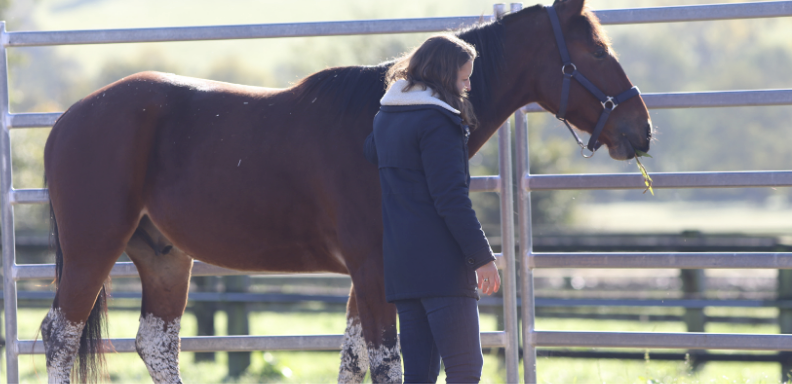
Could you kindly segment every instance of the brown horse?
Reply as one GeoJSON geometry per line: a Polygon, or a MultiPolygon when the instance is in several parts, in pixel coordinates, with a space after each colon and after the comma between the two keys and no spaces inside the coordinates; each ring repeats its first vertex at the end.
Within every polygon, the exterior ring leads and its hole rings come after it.
{"type": "MultiPolygon", "coordinates": [[[[339,382],[360,382],[369,368],[374,382],[400,382],[401,372],[394,306],[385,303],[382,279],[382,222],[377,168],[363,160],[363,145],[384,92],[383,76],[390,64],[335,68],[319,71],[288,89],[258,88],[149,72],[132,75],[95,92],[73,105],[55,124],[45,148],[45,166],[57,239],[57,295],[42,325],[50,381],[67,382],[79,354],[78,380],[91,379],[98,368],[95,354],[101,351],[101,318],[104,302],[104,284],[115,261],[125,250],[138,268],[143,286],[142,316],[135,346],[156,382],[178,382],[179,325],[185,306],[193,259],[244,271],[331,272],[350,274],[352,279],[339,382]]],[[[538,5],[457,33],[478,49],[471,98],[481,124],[468,141],[472,156],[516,109],[533,101],[556,113],[561,97],[562,65],[546,10],[538,5]]],[[[576,68],[607,94],[617,94],[632,86],[612,53],[595,16],[584,9],[584,0],[558,0],[555,5],[576,68]]],[[[632,98],[614,111],[600,138],[615,159],[632,159],[635,150],[648,151],[651,132],[648,111],[640,98],[632,98]]],[[[580,129],[591,132],[602,110],[600,102],[580,85],[572,83],[567,118],[580,129]]]]}

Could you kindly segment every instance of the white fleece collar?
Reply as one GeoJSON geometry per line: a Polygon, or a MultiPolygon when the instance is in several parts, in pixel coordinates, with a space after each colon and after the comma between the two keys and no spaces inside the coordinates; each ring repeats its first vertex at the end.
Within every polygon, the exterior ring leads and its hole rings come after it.
{"type": "Polygon", "coordinates": [[[387,91],[380,101],[381,105],[399,106],[404,105],[424,105],[428,104],[440,106],[456,114],[460,114],[460,111],[454,108],[434,95],[434,91],[430,88],[424,89],[420,86],[415,86],[407,92],[403,92],[404,87],[408,84],[407,80],[402,79],[395,82],[387,91]]]}

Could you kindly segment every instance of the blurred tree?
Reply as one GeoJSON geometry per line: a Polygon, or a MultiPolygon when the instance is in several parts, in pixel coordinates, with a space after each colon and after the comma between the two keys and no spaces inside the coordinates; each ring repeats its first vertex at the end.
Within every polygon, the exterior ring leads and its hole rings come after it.
{"type": "Polygon", "coordinates": [[[275,81],[270,73],[264,69],[253,70],[245,66],[241,61],[234,57],[225,57],[216,61],[205,77],[209,79],[231,83],[255,86],[269,86],[274,85],[275,81]]]}
{"type": "Polygon", "coordinates": [[[93,87],[92,91],[136,73],[144,71],[155,71],[179,74],[182,68],[180,64],[170,61],[166,55],[159,49],[152,48],[145,51],[134,60],[112,60],[105,63],[97,75],[92,79],[93,87]]]}
{"type": "MultiPolygon", "coordinates": [[[[692,92],[747,89],[788,89],[792,88],[792,51],[787,37],[792,33],[792,28],[786,19],[763,19],[707,22],[656,24],[607,27],[622,65],[634,84],[638,85],[644,93],[661,92],[692,92]]],[[[654,158],[644,161],[651,172],[769,170],[788,169],[792,163],[792,154],[784,148],[785,127],[792,118],[792,106],[746,107],[658,110],[651,110],[652,119],[657,130],[651,153],[654,158]]],[[[762,201],[775,192],[768,189],[695,190],[660,192],[655,199],[738,200],[762,201]]],[[[616,162],[606,156],[596,156],[588,161],[574,157],[572,163],[582,172],[636,172],[634,163],[616,162]]],[[[551,119],[546,122],[538,141],[545,142],[553,137],[565,138],[569,134],[551,119]]],[[[646,199],[639,193],[600,192],[591,193],[599,201],[610,199],[646,199]]],[[[567,146],[574,147],[570,140],[567,146]]]]}

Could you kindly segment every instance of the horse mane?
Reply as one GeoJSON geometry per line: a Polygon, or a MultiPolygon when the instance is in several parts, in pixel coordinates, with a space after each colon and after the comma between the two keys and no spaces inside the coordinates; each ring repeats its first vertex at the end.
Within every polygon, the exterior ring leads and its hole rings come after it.
{"type": "MultiPolygon", "coordinates": [[[[388,70],[396,61],[392,60],[371,66],[334,67],[319,71],[304,78],[291,88],[297,93],[300,103],[312,103],[329,98],[328,102],[340,111],[339,117],[367,114],[373,115],[379,109],[379,101],[385,93],[385,76],[388,70]]],[[[484,22],[459,30],[455,35],[476,47],[478,55],[474,62],[474,73],[471,79],[473,89],[469,97],[477,114],[481,114],[485,103],[491,99],[491,89],[499,81],[504,68],[504,48],[503,44],[504,22],[520,14],[536,11],[542,9],[541,4],[524,9],[520,12],[507,14],[502,19],[484,22]]]]}
{"type": "Polygon", "coordinates": [[[491,88],[500,77],[503,67],[503,57],[504,49],[502,40],[504,27],[501,19],[477,24],[456,32],[457,36],[464,41],[473,45],[478,54],[474,62],[474,72],[470,79],[472,91],[468,95],[477,116],[481,115],[485,101],[490,100],[491,88]]]}
{"type": "Polygon", "coordinates": [[[474,71],[470,81],[472,90],[469,95],[470,100],[477,115],[481,116],[484,104],[491,99],[491,89],[498,82],[504,69],[504,49],[503,40],[505,23],[521,14],[534,12],[542,9],[542,5],[536,5],[514,13],[508,13],[502,19],[483,22],[457,31],[456,35],[463,40],[471,44],[476,48],[478,55],[474,62],[474,71]]]}
{"type": "Polygon", "coordinates": [[[364,114],[369,111],[372,116],[380,106],[379,102],[385,92],[384,79],[385,75],[394,62],[390,61],[371,66],[354,66],[329,68],[310,75],[299,81],[293,88],[299,94],[299,102],[311,104],[321,99],[338,109],[341,113],[336,116],[342,117],[348,115],[364,114]],[[329,101],[323,100],[329,97],[329,101]]]}

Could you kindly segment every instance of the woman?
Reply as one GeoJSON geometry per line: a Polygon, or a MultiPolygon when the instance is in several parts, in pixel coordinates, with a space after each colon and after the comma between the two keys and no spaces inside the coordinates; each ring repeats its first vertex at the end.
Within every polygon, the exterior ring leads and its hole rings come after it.
{"type": "Polygon", "coordinates": [[[467,99],[476,51],[474,47],[452,35],[438,35],[430,38],[411,53],[394,64],[386,78],[389,89],[381,100],[381,108],[374,121],[374,131],[365,142],[366,157],[379,167],[382,195],[384,234],[383,241],[386,299],[397,306],[400,326],[400,339],[405,371],[404,382],[436,382],[441,358],[444,363],[448,382],[479,382],[483,363],[480,344],[477,302],[477,288],[488,295],[499,290],[500,280],[492,251],[477,219],[468,195],[470,183],[467,142],[470,131],[477,123],[471,103],[467,99]]]}

